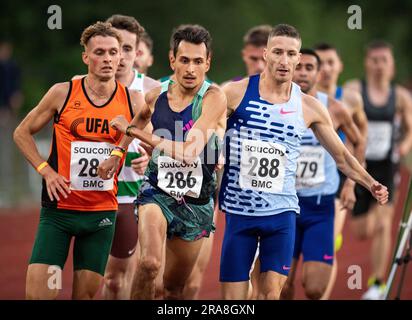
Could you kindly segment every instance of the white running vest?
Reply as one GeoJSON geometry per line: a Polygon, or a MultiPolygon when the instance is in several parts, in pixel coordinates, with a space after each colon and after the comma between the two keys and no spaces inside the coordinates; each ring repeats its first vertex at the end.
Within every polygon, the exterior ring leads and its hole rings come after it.
{"type": "MultiPolygon", "coordinates": [[[[130,144],[127,151],[126,160],[120,173],[118,177],[118,193],[117,198],[119,204],[124,204],[133,203],[138,193],[139,189],[144,177],[139,175],[132,169],[131,165],[131,161],[139,156],[138,146],[140,141],[138,139],[134,139],[130,144]]],[[[144,75],[134,70],[135,76],[133,81],[128,88],[130,90],[135,90],[144,93],[144,89],[143,85],[144,79],[144,75]]]]}

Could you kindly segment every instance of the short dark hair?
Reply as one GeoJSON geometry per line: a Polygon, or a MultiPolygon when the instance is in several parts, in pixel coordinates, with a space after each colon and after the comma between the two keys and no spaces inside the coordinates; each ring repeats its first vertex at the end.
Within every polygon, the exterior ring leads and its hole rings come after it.
{"type": "Polygon", "coordinates": [[[334,50],[340,58],[340,54],[337,48],[331,44],[330,43],[322,42],[314,45],[314,50],[317,51],[323,51],[334,50]]]}
{"type": "Polygon", "coordinates": [[[279,24],[272,28],[272,29],[269,35],[269,39],[270,38],[277,36],[284,36],[294,38],[301,41],[301,37],[297,29],[294,27],[290,25],[286,24],[279,24]]]}
{"type": "Polygon", "coordinates": [[[367,54],[372,50],[386,48],[384,49],[389,49],[393,54],[393,46],[388,42],[384,40],[378,39],[370,42],[365,46],[365,53],[367,54]]]}
{"type": "Polygon", "coordinates": [[[146,31],[142,33],[140,40],[141,42],[145,43],[150,53],[152,53],[153,49],[153,41],[148,33],[146,31]]]}
{"type": "Polygon", "coordinates": [[[181,41],[186,41],[190,43],[197,44],[197,45],[203,43],[205,44],[207,52],[207,56],[208,58],[211,52],[211,47],[212,39],[210,33],[203,27],[199,25],[181,25],[176,28],[173,31],[170,42],[170,47],[173,52],[174,56],[176,56],[178,47],[181,41]]]}
{"type": "Polygon", "coordinates": [[[300,53],[303,54],[307,55],[311,55],[315,57],[317,62],[317,68],[319,69],[321,65],[321,61],[319,56],[313,49],[307,48],[301,48],[300,53]]]}
{"type": "Polygon", "coordinates": [[[90,39],[96,36],[111,37],[113,37],[117,39],[120,45],[122,41],[120,34],[115,30],[110,23],[98,21],[94,24],[89,26],[83,31],[81,36],[80,43],[83,47],[86,47],[90,39]]]}
{"type": "Polygon", "coordinates": [[[109,17],[106,21],[106,22],[111,24],[114,28],[121,30],[125,30],[131,33],[137,34],[136,35],[136,43],[138,43],[139,42],[142,35],[145,30],[134,17],[124,15],[116,14],[109,17]]]}
{"type": "Polygon", "coordinates": [[[270,25],[258,25],[248,30],[244,37],[243,38],[244,46],[251,45],[257,47],[263,47],[267,45],[268,38],[272,28],[270,25]]]}

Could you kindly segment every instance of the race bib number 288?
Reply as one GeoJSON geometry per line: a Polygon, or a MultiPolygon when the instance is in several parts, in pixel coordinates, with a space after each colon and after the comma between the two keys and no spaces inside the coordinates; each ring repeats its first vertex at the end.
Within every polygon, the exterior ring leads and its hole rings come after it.
{"type": "Polygon", "coordinates": [[[255,140],[243,140],[241,154],[241,165],[239,181],[242,188],[271,193],[281,192],[283,190],[285,171],[285,167],[287,159],[286,154],[286,148],[282,145],[271,142],[266,142],[255,140]]]}
{"type": "Polygon", "coordinates": [[[71,183],[71,190],[88,191],[107,191],[113,189],[113,178],[106,180],[101,179],[98,175],[98,167],[101,162],[108,158],[113,147],[111,144],[103,142],[77,141],[71,143],[71,145],[70,179],[71,183]]]}

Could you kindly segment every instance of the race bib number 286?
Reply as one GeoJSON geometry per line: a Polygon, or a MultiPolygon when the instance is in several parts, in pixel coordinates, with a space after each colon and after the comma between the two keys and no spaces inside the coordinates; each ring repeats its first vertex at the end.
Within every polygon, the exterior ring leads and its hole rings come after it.
{"type": "Polygon", "coordinates": [[[195,198],[199,198],[203,179],[202,165],[199,157],[192,163],[186,164],[166,156],[158,156],[158,187],[176,199],[180,199],[185,195],[190,196],[195,198]]]}
{"type": "Polygon", "coordinates": [[[242,188],[271,193],[281,192],[283,190],[285,171],[285,167],[287,159],[286,154],[286,148],[282,145],[271,142],[266,142],[255,140],[243,140],[241,154],[241,164],[239,181],[242,188]]]}
{"type": "Polygon", "coordinates": [[[101,179],[98,175],[98,167],[101,162],[108,158],[113,147],[111,144],[103,142],[77,141],[71,143],[71,145],[70,179],[71,183],[71,190],[88,191],[107,191],[113,189],[113,178],[106,180],[101,179]]]}

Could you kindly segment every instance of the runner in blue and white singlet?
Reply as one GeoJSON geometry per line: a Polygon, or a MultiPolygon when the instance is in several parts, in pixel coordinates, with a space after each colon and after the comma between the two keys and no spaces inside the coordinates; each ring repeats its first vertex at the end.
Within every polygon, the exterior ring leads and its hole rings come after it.
{"type": "MultiPolygon", "coordinates": [[[[339,184],[339,178],[336,163],[330,154],[321,145],[311,129],[308,129],[302,139],[301,153],[298,161],[298,165],[296,183],[297,192],[301,209],[301,214],[296,221],[296,233],[294,251],[294,259],[298,260],[302,253],[304,262],[315,261],[326,263],[332,265],[334,253],[334,221],[335,209],[334,200],[339,184]]],[[[328,95],[318,92],[317,97],[326,108],[328,105],[328,95]]]]}
{"type": "Polygon", "coordinates": [[[292,82],[292,77],[300,58],[301,39],[297,30],[291,26],[282,24],[272,28],[264,54],[266,65],[262,73],[237,82],[231,82],[223,88],[226,95],[229,118],[225,140],[226,148],[226,163],[219,200],[221,208],[226,213],[226,222],[221,259],[220,277],[223,299],[246,299],[249,285],[249,273],[259,241],[260,247],[260,269],[258,299],[278,299],[291,265],[295,233],[296,214],[300,212],[295,186],[295,177],[300,144],[307,127],[314,130],[322,143],[338,161],[339,169],[361,183],[370,190],[381,203],[387,201],[387,190],[369,175],[344,146],[335,132],[329,114],[318,100],[301,92],[299,86],[292,82]]]}
{"type": "Polygon", "coordinates": [[[260,75],[250,76],[244,97],[235,111],[227,121],[226,160],[219,199],[221,210],[225,212],[227,227],[223,244],[220,280],[224,282],[239,281],[247,281],[260,236],[260,251],[261,273],[271,270],[287,275],[290,266],[293,247],[295,214],[300,212],[295,186],[295,176],[300,143],[306,128],[303,118],[301,92],[299,86],[292,83],[289,102],[281,104],[272,104],[260,98],[259,91],[260,75]],[[237,270],[233,270],[230,266],[239,259],[247,261],[247,264],[239,262],[237,270]],[[256,237],[246,237],[250,229],[255,229],[256,237]],[[234,233],[232,228],[240,231],[244,229],[243,233],[234,233]],[[243,244],[239,249],[239,242],[243,244]]]}
{"type": "Polygon", "coordinates": [[[299,213],[298,201],[295,188],[295,174],[301,138],[306,129],[302,114],[301,92],[299,86],[292,84],[292,90],[290,99],[287,103],[280,105],[273,105],[259,98],[259,75],[249,77],[249,84],[243,100],[235,112],[228,120],[227,127],[226,154],[226,161],[219,202],[223,211],[232,214],[252,216],[268,216],[282,213],[289,210],[299,213]]]}

